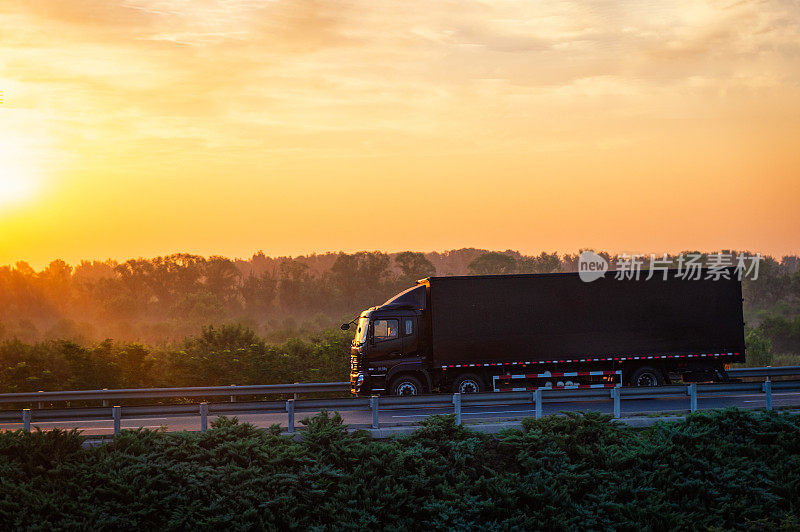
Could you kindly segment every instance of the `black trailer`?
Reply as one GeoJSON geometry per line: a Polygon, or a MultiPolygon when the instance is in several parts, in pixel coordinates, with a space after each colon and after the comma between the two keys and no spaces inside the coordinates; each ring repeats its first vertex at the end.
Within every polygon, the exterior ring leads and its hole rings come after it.
{"type": "Polygon", "coordinates": [[[636,279],[610,272],[600,279],[585,283],[577,273],[519,275],[433,277],[419,281],[418,285],[361,314],[351,353],[351,382],[354,393],[388,392],[394,394],[433,392],[475,392],[489,390],[529,390],[539,388],[609,387],[624,384],[655,386],[679,379],[684,381],[725,380],[725,364],[745,361],[741,285],[731,269],[713,275],[705,270],[687,275],[671,270],[651,275],[643,270],[636,279]]]}

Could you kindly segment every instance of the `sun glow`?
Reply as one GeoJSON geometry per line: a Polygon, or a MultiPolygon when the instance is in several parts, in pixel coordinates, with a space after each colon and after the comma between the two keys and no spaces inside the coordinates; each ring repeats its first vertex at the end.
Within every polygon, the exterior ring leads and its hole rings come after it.
{"type": "Polygon", "coordinates": [[[0,207],[23,202],[33,197],[39,187],[39,179],[37,165],[32,150],[27,149],[23,142],[15,141],[3,141],[0,145],[0,207]]]}
{"type": "MultiPolygon", "coordinates": [[[[0,205],[15,203],[30,198],[33,194],[35,187],[31,181],[2,175],[0,178],[0,205]]],[[[0,167],[0,173],[6,173],[6,168],[0,167]]]]}
{"type": "Polygon", "coordinates": [[[0,29],[14,28],[0,43],[0,266],[25,259],[39,268],[58,257],[76,265],[81,260],[157,256],[179,251],[244,257],[261,248],[271,257],[343,250],[517,249],[525,254],[591,248],[630,253],[736,249],[782,256],[800,251],[800,152],[797,148],[800,119],[799,2],[694,0],[626,2],[497,2],[410,0],[398,11],[396,2],[377,0],[327,2],[208,0],[201,2],[150,0],[0,2],[0,29]]]}

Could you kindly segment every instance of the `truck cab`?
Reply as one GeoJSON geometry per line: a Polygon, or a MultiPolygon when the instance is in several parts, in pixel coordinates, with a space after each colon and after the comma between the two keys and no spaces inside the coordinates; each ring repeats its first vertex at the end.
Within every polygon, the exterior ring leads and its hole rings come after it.
{"type": "Polygon", "coordinates": [[[425,378],[424,363],[425,357],[423,335],[424,328],[425,286],[417,286],[400,293],[383,304],[369,309],[361,313],[356,324],[355,336],[351,346],[350,378],[351,392],[360,395],[366,395],[372,393],[390,393],[394,395],[417,395],[430,388],[429,378],[425,378]],[[411,379],[402,379],[398,382],[397,376],[404,373],[418,375],[411,379]],[[393,385],[398,389],[388,389],[393,385]]]}

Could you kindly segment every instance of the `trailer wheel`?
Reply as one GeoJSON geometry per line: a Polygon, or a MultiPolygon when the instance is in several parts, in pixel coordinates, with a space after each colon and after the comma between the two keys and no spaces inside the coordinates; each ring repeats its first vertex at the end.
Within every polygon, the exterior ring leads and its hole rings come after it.
{"type": "Polygon", "coordinates": [[[422,394],[423,386],[419,379],[410,375],[401,375],[393,380],[390,387],[391,395],[404,396],[402,395],[409,396],[418,395],[422,394]]]}
{"type": "Polygon", "coordinates": [[[629,382],[631,386],[638,387],[651,387],[662,386],[664,383],[664,377],[661,371],[651,366],[643,366],[636,369],[632,374],[629,382]]]}
{"type": "Polygon", "coordinates": [[[460,393],[464,394],[469,393],[479,393],[483,392],[485,387],[480,377],[474,374],[467,373],[461,375],[454,381],[452,389],[454,393],[460,393]]]}

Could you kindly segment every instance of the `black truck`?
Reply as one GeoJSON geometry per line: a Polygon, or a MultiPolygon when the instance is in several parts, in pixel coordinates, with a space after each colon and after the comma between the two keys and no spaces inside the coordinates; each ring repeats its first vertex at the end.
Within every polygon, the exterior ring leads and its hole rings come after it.
{"type": "Polygon", "coordinates": [[[357,320],[350,361],[351,392],[360,395],[378,394],[405,395],[437,393],[532,390],[539,388],[566,388],[630,386],[657,386],[677,381],[689,382],[726,380],[726,364],[745,361],[741,282],[730,269],[711,277],[705,270],[689,278],[675,270],[666,270],[648,278],[647,270],[637,279],[609,276],[585,283],[574,273],[429,277],[385,302],[362,313],[357,320]]]}

